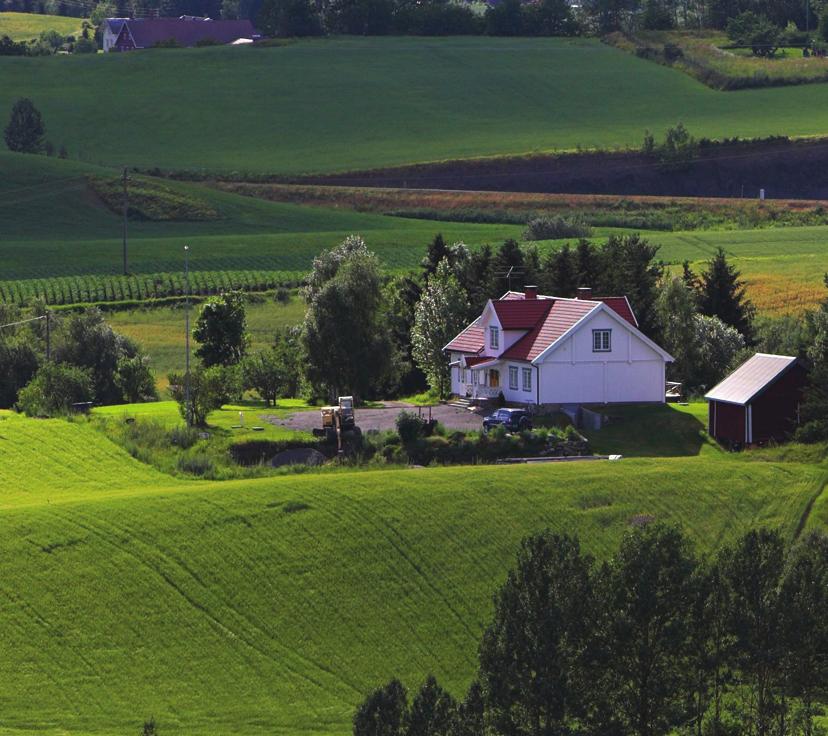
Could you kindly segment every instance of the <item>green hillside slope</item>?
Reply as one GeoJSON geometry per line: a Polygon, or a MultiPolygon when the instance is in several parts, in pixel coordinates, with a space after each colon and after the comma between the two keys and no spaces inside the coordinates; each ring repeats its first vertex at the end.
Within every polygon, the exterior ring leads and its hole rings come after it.
{"type": "Polygon", "coordinates": [[[143,468],[84,425],[11,418],[0,422],[0,525],[0,628],[3,632],[0,678],[0,734],[128,734],[153,713],[166,734],[346,734],[353,707],[366,689],[395,674],[413,685],[431,671],[458,693],[473,675],[477,641],[490,611],[491,592],[503,577],[522,535],[546,526],[581,534],[591,552],[607,555],[635,514],[682,523],[702,549],[709,549],[756,524],[781,525],[791,536],[825,476],[821,467],[746,461],[728,455],[539,467],[485,467],[319,474],[227,483],[178,483],[143,468]]]}
{"type": "Polygon", "coordinates": [[[8,36],[15,41],[23,41],[36,39],[42,31],[54,30],[63,35],[80,34],[83,20],[79,18],[18,12],[0,12],[0,37],[8,36]]]}
{"type": "Polygon", "coordinates": [[[64,144],[73,158],[112,165],[251,172],[325,172],[451,158],[585,147],[639,146],[646,127],[658,134],[681,119],[696,136],[816,135],[828,132],[828,84],[722,93],[708,88],[685,75],[591,40],[456,38],[342,38],[290,44],[280,48],[224,48],[172,50],[62,58],[11,58],[0,60],[0,112],[20,96],[29,96],[43,112],[49,137],[57,146],[64,144]]]}
{"type": "MultiPolygon", "coordinates": [[[[333,209],[274,203],[227,193],[199,185],[135,177],[133,186],[163,187],[163,200],[171,199],[168,191],[194,208],[214,213],[208,220],[129,221],[130,268],[133,273],[180,271],[183,267],[183,244],[190,244],[192,270],[266,269],[304,273],[320,250],[334,246],[350,233],[362,233],[389,268],[417,265],[428,242],[441,230],[449,241],[462,240],[473,246],[520,236],[521,226],[429,222],[333,209]]],[[[122,266],[122,220],[118,213],[107,208],[89,184],[89,178],[116,181],[118,171],[40,156],[0,153],[0,280],[120,273],[122,266]]]]}

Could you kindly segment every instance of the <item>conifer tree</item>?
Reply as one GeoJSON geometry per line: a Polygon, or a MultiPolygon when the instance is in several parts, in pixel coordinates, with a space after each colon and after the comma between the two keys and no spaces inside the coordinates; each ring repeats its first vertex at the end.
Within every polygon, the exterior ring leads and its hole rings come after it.
{"type": "Polygon", "coordinates": [[[752,338],[752,321],[755,309],[752,304],[746,297],[745,285],[738,270],[728,262],[724,249],[720,247],[709,263],[706,271],[701,275],[700,294],[700,311],[705,315],[718,317],[725,323],[735,328],[750,342],[752,338]]]}
{"type": "Polygon", "coordinates": [[[4,132],[5,141],[10,151],[23,153],[38,153],[43,150],[45,130],[41,114],[29,98],[19,98],[12,108],[10,120],[4,132]]]}

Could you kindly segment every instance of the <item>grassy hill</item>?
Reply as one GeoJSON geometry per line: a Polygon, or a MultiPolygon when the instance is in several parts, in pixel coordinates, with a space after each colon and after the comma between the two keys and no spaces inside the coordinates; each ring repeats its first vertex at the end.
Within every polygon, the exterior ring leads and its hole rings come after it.
{"type": "Polygon", "coordinates": [[[814,135],[828,133],[828,85],[721,93],[677,72],[592,40],[456,38],[341,38],[295,43],[276,48],[222,48],[171,50],[65,58],[11,58],[0,60],[0,111],[8,109],[16,97],[29,96],[42,111],[52,142],[65,145],[71,157],[95,163],[193,170],[284,173],[327,172],[442,159],[588,147],[639,146],[646,127],[658,134],[681,119],[695,136],[814,135]]]}
{"type": "MultiPolygon", "coordinates": [[[[507,237],[521,238],[523,225],[479,224],[411,219],[330,207],[305,206],[267,201],[220,191],[199,184],[166,181],[132,175],[132,204],[156,219],[129,221],[130,269],[135,274],[181,273],[183,266],[183,244],[190,244],[192,271],[211,272],[245,269],[278,272],[283,279],[299,279],[307,272],[316,254],[337,244],[348,233],[361,233],[389,271],[417,268],[427,244],[438,231],[450,242],[463,240],[472,248],[487,243],[497,246],[507,237]]],[[[120,204],[120,194],[110,194],[117,180],[116,170],[45,157],[0,153],[0,232],[0,287],[3,281],[118,274],[122,266],[120,204]],[[99,192],[110,198],[108,207],[99,192]]],[[[698,271],[718,246],[724,247],[748,280],[750,295],[761,311],[772,313],[795,312],[818,303],[826,296],[822,280],[828,248],[828,226],[736,230],[652,231],[644,235],[662,246],[658,256],[668,264],[679,265],[687,258],[698,271]]],[[[541,252],[559,246],[559,242],[540,242],[541,252]]],[[[595,228],[596,237],[606,236],[610,228],[595,228]]]]}
{"type": "MultiPolygon", "coordinates": [[[[422,221],[342,210],[279,204],[222,192],[198,185],[133,177],[132,187],[149,189],[143,205],[148,212],[159,212],[166,219],[129,221],[130,268],[133,273],[158,273],[183,269],[183,244],[190,244],[192,270],[267,269],[305,273],[317,252],[333,246],[349,233],[362,233],[389,268],[406,267],[419,261],[425,246],[439,230],[452,240],[465,240],[470,246],[519,236],[522,227],[511,225],[470,225],[422,221]],[[208,213],[200,219],[180,219],[194,211],[208,213]]],[[[0,280],[121,273],[121,214],[106,206],[89,179],[111,186],[119,176],[115,170],[39,156],[0,153],[0,228],[4,236],[0,245],[0,280]]],[[[120,205],[120,195],[112,201],[120,205]]]]}
{"type": "Polygon", "coordinates": [[[0,629],[5,633],[0,668],[0,734],[107,734],[132,732],[153,713],[168,734],[347,734],[352,710],[366,689],[395,674],[413,686],[431,671],[459,693],[473,675],[477,639],[488,617],[492,591],[502,579],[523,534],[545,527],[580,533],[590,551],[606,556],[636,513],[681,523],[704,551],[757,524],[780,525],[792,536],[825,479],[825,466],[753,461],[713,451],[698,457],[627,459],[617,463],[570,464],[542,467],[481,467],[323,474],[219,483],[174,481],[136,462],[84,422],[39,421],[13,417],[0,420],[0,508],[4,525],[0,541],[0,629]]]}
{"type": "Polygon", "coordinates": [[[83,20],[79,18],[16,12],[0,12],[0,37],[7,36],[16,41],[36,39],[42,31],[54,30],[65,36],[66,35],[80,34],[83,20]]]}

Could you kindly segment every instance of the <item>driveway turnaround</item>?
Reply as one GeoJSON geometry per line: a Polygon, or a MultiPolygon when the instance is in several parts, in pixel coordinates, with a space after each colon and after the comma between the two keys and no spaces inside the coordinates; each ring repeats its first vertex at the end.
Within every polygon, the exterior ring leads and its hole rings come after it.
{"type": "MultiPolygon", "coordinates": [[[[394,430],[396,419],[402,409],[417,414],[417,407],[400,402],[389,402],[385,408],[355,409],[356,425],[364,432],[372,430],[394,430]]],[[[432,406],[432,418],[437,420],[448,429],[468,431],[482,429],[482,416],[468,410],[445,405],[432,406]]],[[[295,413],[285,418],[281,418],[271,415],[262,415],[262,419],[278,426],[293,430],[310,432],[316,427],[321,427],[320,410],[308,410],[295,413]]],[[[428,420],[428,408],[423,410],[423,417],[428,420]]]]}

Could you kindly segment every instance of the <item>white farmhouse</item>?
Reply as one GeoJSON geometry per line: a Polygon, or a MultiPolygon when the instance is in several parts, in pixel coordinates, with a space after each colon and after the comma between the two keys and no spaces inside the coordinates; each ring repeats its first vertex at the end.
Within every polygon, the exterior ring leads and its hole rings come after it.
{"type": "Polygon", "coordinates": [[[592,298],[591,289],[579,289],[576,299],[538,295],[535,287],[527,286],[525,292],[509,292],[497,300],[489,300],[480,316],[445,347],[451,362],[451,385],[453,394],[475,398],[494,398],[502,391],[506,401],[540,405],[597,404],[665,401],[666,365],[674,359],[640,331],[627,297],[592,298]]]}

